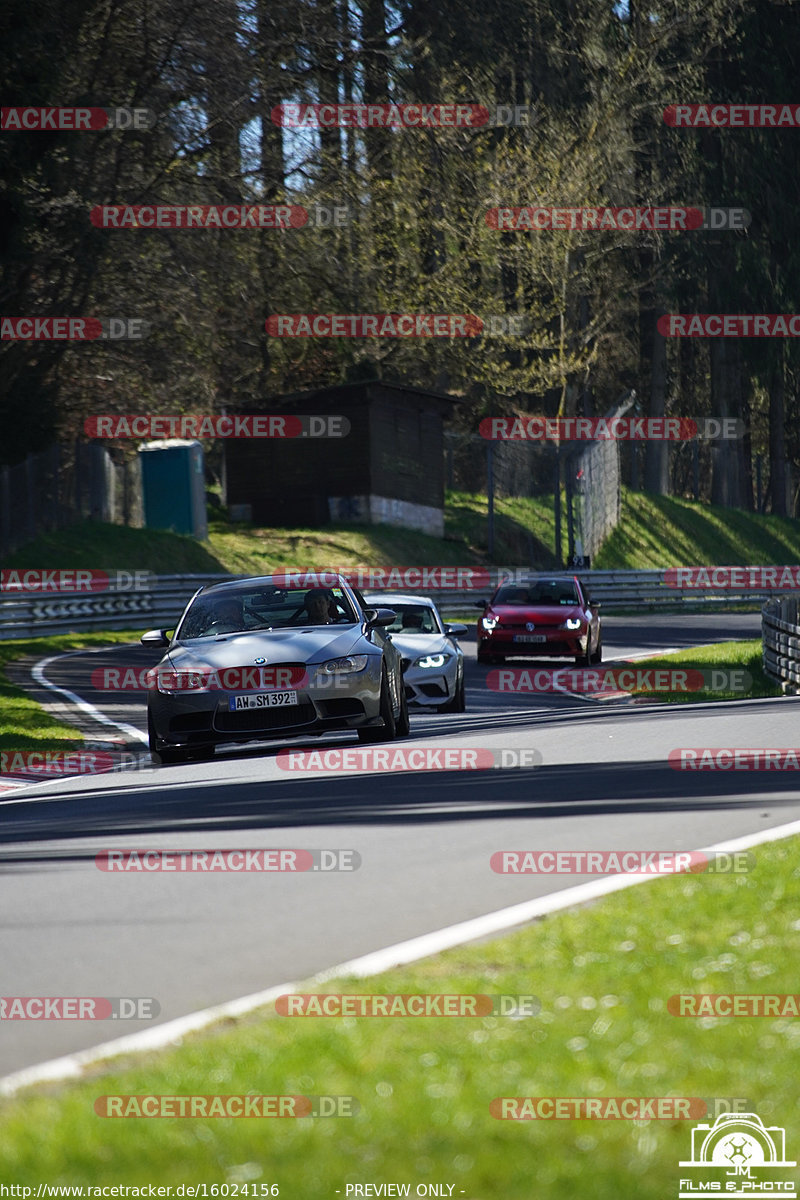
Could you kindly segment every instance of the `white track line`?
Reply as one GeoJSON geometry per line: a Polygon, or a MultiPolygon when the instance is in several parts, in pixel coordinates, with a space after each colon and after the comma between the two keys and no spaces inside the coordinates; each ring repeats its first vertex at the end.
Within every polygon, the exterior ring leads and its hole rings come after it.
{"type": "MultiPolygon", "coordinates": [[[[147,744],[147,736],[133,726],[115,721],[94,706],[71,691],[54,684],[44,676],[44,669],[51,663],[70,656],[79,654],[100,653],[109,650],[108,646],[93,648],[87,648],[48,657],[36,663],[31,669],[31,677],[45,689],[65,696],[69,701],[101,724],[118,729],[125,734],[126,738],[133,737],[138,741],[147,744]]],[[[61,775],[56,778],[19,781],[15,780],[7,786],[0,785],[0,798],[14,792],[25,791],[33,787],[41,788],[63,784],[65,779],[81,778],[80,774],[73,775],[61,775]]],[[[26,802],[22,796],[13,802],[18,803],[26,802]]]]}
{"type": "Polygon", "coordinates": [[[32,677],[42,686],[65,697],[74,705],[100,724],[113,727],[121,731],[130,739],[144,743],[148,741],[147,736],[134,726],[113,720],[99,709],[70,690],[54,684],[45,678],[44,671],[49,664],[71,656],[108,652],[109,646],[104,646],[93,649],[83,649],[51,656],[35,664],[31,671],[32,677]]]}
{"type": "MultiPolygon", "coordinates": [[[[176,1044],[188,1033],[205,1028],[222,1019],[240,1016],[269,1004],[282,994],[300,988],[304,991],[337,978],[348,977],[364,978],[527,923],[537,918],[664,876],[627,874],[597,880],[506,908],[375,951],[323,971],[303,983],[289,982],[169,1021],[161,1025],[81,1051],[27,1068],[0,1079],[0,1096],[9,1096],[26,1087],[39,1083],[80,1077],[83,1067],[124,1054],[160,1049],[176,1044]]],[[[706,853],[717,851],[731,852],[800,834],[800,820],[701,849],[706,853]]]]}

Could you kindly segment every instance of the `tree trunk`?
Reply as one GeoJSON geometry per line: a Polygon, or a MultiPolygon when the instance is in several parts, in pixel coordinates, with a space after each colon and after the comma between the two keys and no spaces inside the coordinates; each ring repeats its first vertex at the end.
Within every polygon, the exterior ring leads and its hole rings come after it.
{"type": "MultiPolygon", "coordinates": [[[[657,329],[657,320],[653,319],[652,332],[652,347],[650,359],[651,370],[649,408],[649,416],[656,419],[663,418],[666,409],[667,363],[666,339],[657,329]]],[[[645,491],[661,495],[669,495],[669,442],[665,441],[650,440],[646,443],[644,481],[645,491]]],[[[653,314],[655,319],[665,310],[661,309],[653,314]]]]}
{"type": "Polygon", "coordinates": [[[788,515],[787,496],[786,443],[785,428],[785,345],[777,338],[774,346],[769,381],[769,455],[770,469],[768,493],[770,511],[774,514],[784,516],[788,515]]]}

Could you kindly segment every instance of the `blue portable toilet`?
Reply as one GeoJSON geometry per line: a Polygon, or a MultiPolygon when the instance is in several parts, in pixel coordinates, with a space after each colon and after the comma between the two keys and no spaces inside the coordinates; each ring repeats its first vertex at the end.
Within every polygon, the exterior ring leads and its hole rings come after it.
{"type": "Polygon", "coordinates": [[[145,527],[170,530],[205,540],[208,536],[205,488],[204,455],[201,443],[197,440],[169,439],[145,443],[139,450],[141,468],[145,527]]]}

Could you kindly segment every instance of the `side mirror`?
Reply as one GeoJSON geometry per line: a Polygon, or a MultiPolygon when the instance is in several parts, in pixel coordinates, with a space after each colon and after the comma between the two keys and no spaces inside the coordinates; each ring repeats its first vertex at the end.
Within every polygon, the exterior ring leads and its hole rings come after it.
{"type": "Polygon", "coordinates": [[[457,637],[467,633],[468,629],[467,625],[460,623],[456,623],[454,624],[445,624],[445,633],[449,636],[457,637]]]}
{"type": "Polygon", "coordinates": [[[370,609],[365,610],[368,628],[379,627],[386,627],[392,625],[397,618],[397,613],[392,609],[380,607],[382,608],[370,609]]]}
{"type": "Polygon", "coordinates": [[[159,629],[145,632],[140,639],[140,644],[163,647],[167,647],[170,642],[167,629],[159,629]]]}
{"type": "Polygon", "coordinates": [[[490,601],[483,599],[481,600],[477,600],[473,602],[474,607],[484,610],[488,605],[490,601]]]}

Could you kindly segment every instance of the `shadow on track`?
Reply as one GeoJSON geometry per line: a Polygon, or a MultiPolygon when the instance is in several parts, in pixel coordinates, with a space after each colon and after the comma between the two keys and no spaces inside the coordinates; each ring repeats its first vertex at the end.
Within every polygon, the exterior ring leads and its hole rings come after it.
{"type": "Polygon", "coordinates": [[[771,808],[798,801],[800,794],[795,772],[674,771],[663,760],[547,766],[529,770],[460,771],[294,779],[275,781],[209,779],[166,785],[163,779],[70,795],[69,800],[40,798],[35,803],[0,807],[0,848],[0,869],[13,870],[42,861],[93,858],[78,847],[31,849],[31,842],[207,832],[212,833],[353,824],[418,824],[502,818],[538,818],[713,809],[771,808]],[[16,852],[9,848],[20,843],[29,843],[16,852]]]}

